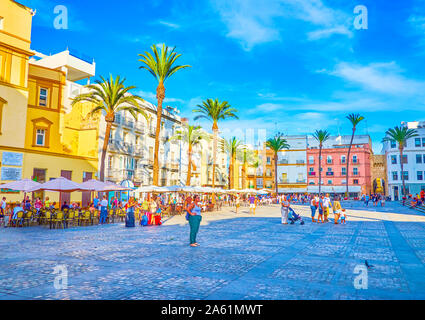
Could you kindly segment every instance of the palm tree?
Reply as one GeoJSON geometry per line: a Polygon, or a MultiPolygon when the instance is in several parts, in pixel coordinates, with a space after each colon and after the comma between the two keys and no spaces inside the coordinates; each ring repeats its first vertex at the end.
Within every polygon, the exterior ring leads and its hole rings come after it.
{"type": "Polygon", "coordinates": [[[418,136],[416,129],[410,129],[404,126],[400,127],[396,126],[396,127],[388,129],[386,132],[386,136],[383,140],[383,142],[396,141],[399,145],[400,158],[401,174],[403,191],[403,195],[406,196],[407,192],[406,193],[405,180],[403,170],[403,151],[405,146],[408,139],[418,136]]]}
{"type": "Polygon", "coordinates": [[[145,101],[140,97],[129,93],[129,91],[135,88],[134,86],[127,87],[124,85],[125,79],[121,79],[118,75],[114,80],[111,74],[109,80],[107,80],[102,77],[93,84],[85,86],[89,91],[88,93],[81,94],[75,97],[72,101],[72,106],[79,102],[88,102],[93,104],[94,106],[91,112],[91,116],[104,110],[105,114],[106,128],[101,157],[100,180],[104,182],[105,174],[105,161],[110,135],[112,123],[114,122],[116,113],[122,111],[128,111],[137,121],[137,115],[141,114],[147,119],[148,117],[144,110],[141,108],[140,103],[145,101]]]}
{"type": "Polygon", "coordinates": [[[243,146],[242,159],[242,164],[243,162],[242,171],[242,189],[246,189],[247,188],[246,183],[247,179],[246,178],[247,171],[247,167],[253,163],[258,160],[258,158],[255,153],[254,150],[251,149],[246,145],[243,146]]]}
{"type": "Polygon", "coordinates": [[[323,143],[329,139],[330,135],[330,133],[326,130],[316,130],[313,136],[319,143],[319,196],[321,193],[321,176],[322,166],[321,168],[322,153],[323,143]]]}
{"type": "Polygon", "coordinates": [[[238,119],[237,114],[237,109],[231,107],[227,101],[223,101],[221,102],[217,99],[208,99],[201,104],[196,106],[198,107],[192,111],[195,113],[200,113],[199,115],[195,116],[194,121],[202,118],[210,120],[213,122],[212,128],[213,134],[213,176],[212,187],[215,188],[215,183],[216,157],[217,151],[218,129],[218,121],[223,120],[230,118],[238,119]]]}
{"type": "Polygon", "coordinates": [[[273,138],[267,140],[266,145],[269,148],[274,152],[274,156],[275,174],[275,188],[276,196],[278,193],[278,187],[277,170],[278,156],[278,152],[279,152],[285,149],[289,149],[289,144],[288,144],[286,139],[284,139],[280,133],[273,138]]]}
{"type": "Polygon", "coordinates": [[[229,189],[233,189],[234,181],[234,166],[236,161],[236,157],[238,152],[242,146],[242,142],[235,137],[233,137],[228,140],[225,140],[225,150],[226,152],[229,156],[229,163],[228,176],[229,180],[228,183],[228,187],[229,189]]]}
{"type": "Polygon", "coordinates": [[[158,103],[157,108],[157,118],[155,138],[154,163],[153,166],[153,184],[158,186],[159,172],[159,159],[158,155],[159,151],[159,146],[162,112],[163,108],[162,106],[165,95],[165,87],[164,85],[165,81],[178,71],[182,69],[190,67],[189,65],[175,65],[176,61],[182,55],[175,52],[175,47],[171,49],[167,46],[163,45],[159,53],[156,45],[151,46],[152,53],[147,51],[143,54],[138,55],[143,58],[138,60],[144,64],[139,68],[148,70],[156,79],[159,82],[156,90],[156,95],[158,103]]]}
{"type": "Polygon", "coordinates": [[[359,114],[350,113],[346,118],[351,122],[352,126],[352,134],[348,151],[346,162],[346,197],[348,197],[349,193],[348,184],[349,186],[349,171],[350,155],[354,137],[357,125],[363,120],[364,120],[364,117],[359,114]]]}
{"type": "Polygon", "coordinates": [[[201,128],[201,126],[196,126],[192,125],[184,124],[182,129],[176,131],[175,135],[170,138],[170,141],[177,140],[182,141],[188,145],[188,165],[186,183],[187,186],[190,186],[191,177],[192,173],[192,157],[194,148],[200,145],[202,140],[209,140],[209,138],[201,128]]]}

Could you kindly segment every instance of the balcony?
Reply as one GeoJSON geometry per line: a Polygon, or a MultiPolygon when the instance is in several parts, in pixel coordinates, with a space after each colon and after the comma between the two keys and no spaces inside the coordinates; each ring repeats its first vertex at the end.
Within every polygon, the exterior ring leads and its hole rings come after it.
{"type": "Polygon", "coordinates": [[[297,179],[296,182],[299,183],[305,184],[306,182],[306,180],[304,179],[297,179]]]}
{"type": "Polygon", "coordinates": [[[134,128],[134,121],[130,119],[126,118],[122,123],[123,125],[124,126],[131,129],[134,128]]]}
{"type": "Polygon", "coordinates": [[[143,133],[146,131],[144,130],[145,128],[143,124],[144,123],[138,122],[136,122],[135,127],[136,131],[141,132],[139,133],[143,133]]]}
{"type": "Polygon", "coordinates": [[[312,171],[308,172],[308,175],[311,176],[315,176],[316,174],[316,172],[313,172],[312,171]]]}
{"type": "Polygon", "coordinates": [[[288,160],[286,159],[279,159],[278,162],[278,164],[288,164],[288,160]]]}
{"type": "Polygon", "coordinates": [[[328,160],[327,159],[326,164],[331,165],[333,164],[333,160],[328,160]]]}
{"type": "Polygon", "coordinates": [[[354,160],[356,161],[352,160],[351,163],[353,165],[359,165],[360,163],[360,161],[358,160],[354,160]]]}
{"type": "Polygon", "coordinates": [[[153,138],[157,137],[156,136],[156,128],[151,126],[149,129],[149,135],[153,138]]]}
{"type": "Polygon", "coordinates": [[[114,124],[119,125],[121,125],[121,121],[122,119],[120,115],[116,115],[114,119],[114,124]]]}
{"type": "Polygon", "coordinates": [[[330,171],[326,172],[326,176],[334,176],[334,172],[328,172],[330,171]]]}
{"type": "Polygon", "coordinates": [[[296,160],[296,164],[305,164],[305,161],[303,160],[296,160]]]}

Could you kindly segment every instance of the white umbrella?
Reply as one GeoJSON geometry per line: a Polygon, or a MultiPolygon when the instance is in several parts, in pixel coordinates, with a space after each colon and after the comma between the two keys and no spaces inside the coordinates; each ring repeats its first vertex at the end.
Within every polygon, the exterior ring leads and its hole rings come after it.
{"type": "Polygon", "coordinates": [[[110,184],[100,181],[93,179],[81,183],[81,185],[85,188],[86,188],[91,191],[106,192],[108,188],[111,189],[107,191],[114,191],[115,186],[114,184],[110,184]]]}
{"type": "Polygon", "coordinates": [[[183,191],[185,187],[183,186],[174,185],[174,186],[163,187],[166,189],[170,192],[179,192],[183,191]]]}
{"type": "Polygon", "coordinates": [[[30,192],[30,190],[37,187],[41,185],[41,184],[32,180],[28,179],[24,179],[22,180],[16,181],[0,185],[0,188],[4,189],[8,189],[16,191],[30,192]]]}
{"type": "Polygon", "coordinates": [[[74,182],[63,177],[58,177],[60,178],[53,179],[40,185],[28,190],[30,192],[41,190],[53,191],[60,192],[64,192],[85,191],[91,191],[80,184],[74,182]]]}

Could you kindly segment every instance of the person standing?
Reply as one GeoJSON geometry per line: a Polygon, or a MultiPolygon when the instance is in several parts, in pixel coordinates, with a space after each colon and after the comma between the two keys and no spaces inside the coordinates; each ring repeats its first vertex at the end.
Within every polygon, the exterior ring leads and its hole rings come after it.
{"type": "Polygon", "coordinates": [[[324,196],[322,194],[319,199],[319,207],[318,205],[319,212],[318,216],[317,223],[322,223],[324,222],[323,217],[324,208],[323,204],[324,200],[324,196]]]}
{"type": "Polygon", "coordinates": [[[333,204],[332,209],[333,207],[334,219],[334,223],[337,224],[338,224],[338,221],[342,212],[342,208],[339,199],[339,197],[336,197],[333,204]]]}
{"type": "Polygon", "coordinates": [[[238,213],[238,209],[240,205],[240,197],[238,193],[236,196],[235,204],[236,206],[236,214],[238,213]]]}
{"type": "Polygon", "coordinates": [[[108,214],[107,209],[108,211],[108,200],[106,199],[106,195],[104,195],[102,201],[101,199],[99,206],[100,204],[100,215],[99,224],[103,224],[106,223],[107,216],[108,214]]]}
{"type": "Polygon", "coordinates": [[[290,204],[286,197],[284,196],[282,196],[281,203],[281,216],[282,214],[281,223],[284,224],[288,224],[288,217],[290,204]]]}
{"type": "Polygon", "coordinates": [[[0,221],[1,219],[5,227],[7,227],[8,221],[8,217],[6,222],[6,208],[7,204],[6,201],[6,197],[3,197],[0,203],[0,211],[1,209],[0,217],[0,221]]]}
{"type": "Polygon", "coordinates": [[[137,203],[136,202],[134,197],[130,197],[130,198],[127,204],[126,205],[127,208],[126,213],[125,227],[135,227],[135,208],[137,203]]]}
{"type": "Polygon", "coordinates": [[[315,214],[318,207],[318,197],[312,196],[310,203],[311,212],[312,222],[315,222],[315,214]]]}
{"type": "Polygon", "coordinates": [[[330,209],[330,208],[332,205],[329,195],[330,194],[326,194],[326,195],[323,200],[323,206],[324,222],[328,222],[328,217],[330,209]]]}
{"type": "Polygon", "coordinates": [[[188,220],[189,218],[190,232],[190,246],[192,247],[196,247],[200,245],[196,242],[196,238],[202,218],[201,213],[201,208],[199,204],[199,197],[197,194],[194,199],[193,203],[189,202],[186,208],[186,210],[189,215],[188,220]]]}

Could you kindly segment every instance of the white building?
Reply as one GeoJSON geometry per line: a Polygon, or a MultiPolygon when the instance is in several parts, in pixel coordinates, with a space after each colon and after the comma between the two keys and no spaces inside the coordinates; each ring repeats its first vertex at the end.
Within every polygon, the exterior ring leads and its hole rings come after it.
{"type": "MultiPolygon", "coordinates": [[[[421,190],[425,190],[425,183],[424,179],[425,171],[425,121],[420,121],[418,122],[401,122],[402,126],[417,130],[418,136],[407,140],[407,142],[403,152],[403,165],[405,180],[407,194],[415,195],[420,193],[421,190]]],[[[389,194],[393,200],[397,200],[401,199],[403,192],[401,174],[399,146],[394,140],[390,142],[384,142],[383,151],[385,153],[387,166],[387,177],[389,194]]]]}
{"type": "MultiPolygon", "coordinates": [[[[126,180],[130,181],[136,186],[152,185],[155,140],[156,106],[146,101],[143,105],[145,112],[149,115],[148,119],[139,114],[137,120],[126,111],[122,111],[117,114],[111,130],[108,150],[106,158],[105,173],[105,178],[110,181],[120,183],[126,180]]],[[[162,122],[159,153],[159,185],[163,186],[176,185],[180,180],[179,172],[180,166],[180,141],[169,141],[169,138],[174,135],[175,131],[181,127],[181,121],[179,116],[175,114],[175,110],[164,108],[162,116],[162,122]]],[[[106,123],[102,115],[99,130],[99,162],[106,128],[106,123]]]]}
{"type": "Polygon", "coordinates": [[[277,173],[278,177],[278,187],[279,193],[303,193],[307,192],[307,168],[306,164],[307,146],[307,135],[294,135],[292,136],[284,136],[283,138],[287,140],[287,142],[290,146],[288,150],[280,151],[278,155],[277,173]]]}

